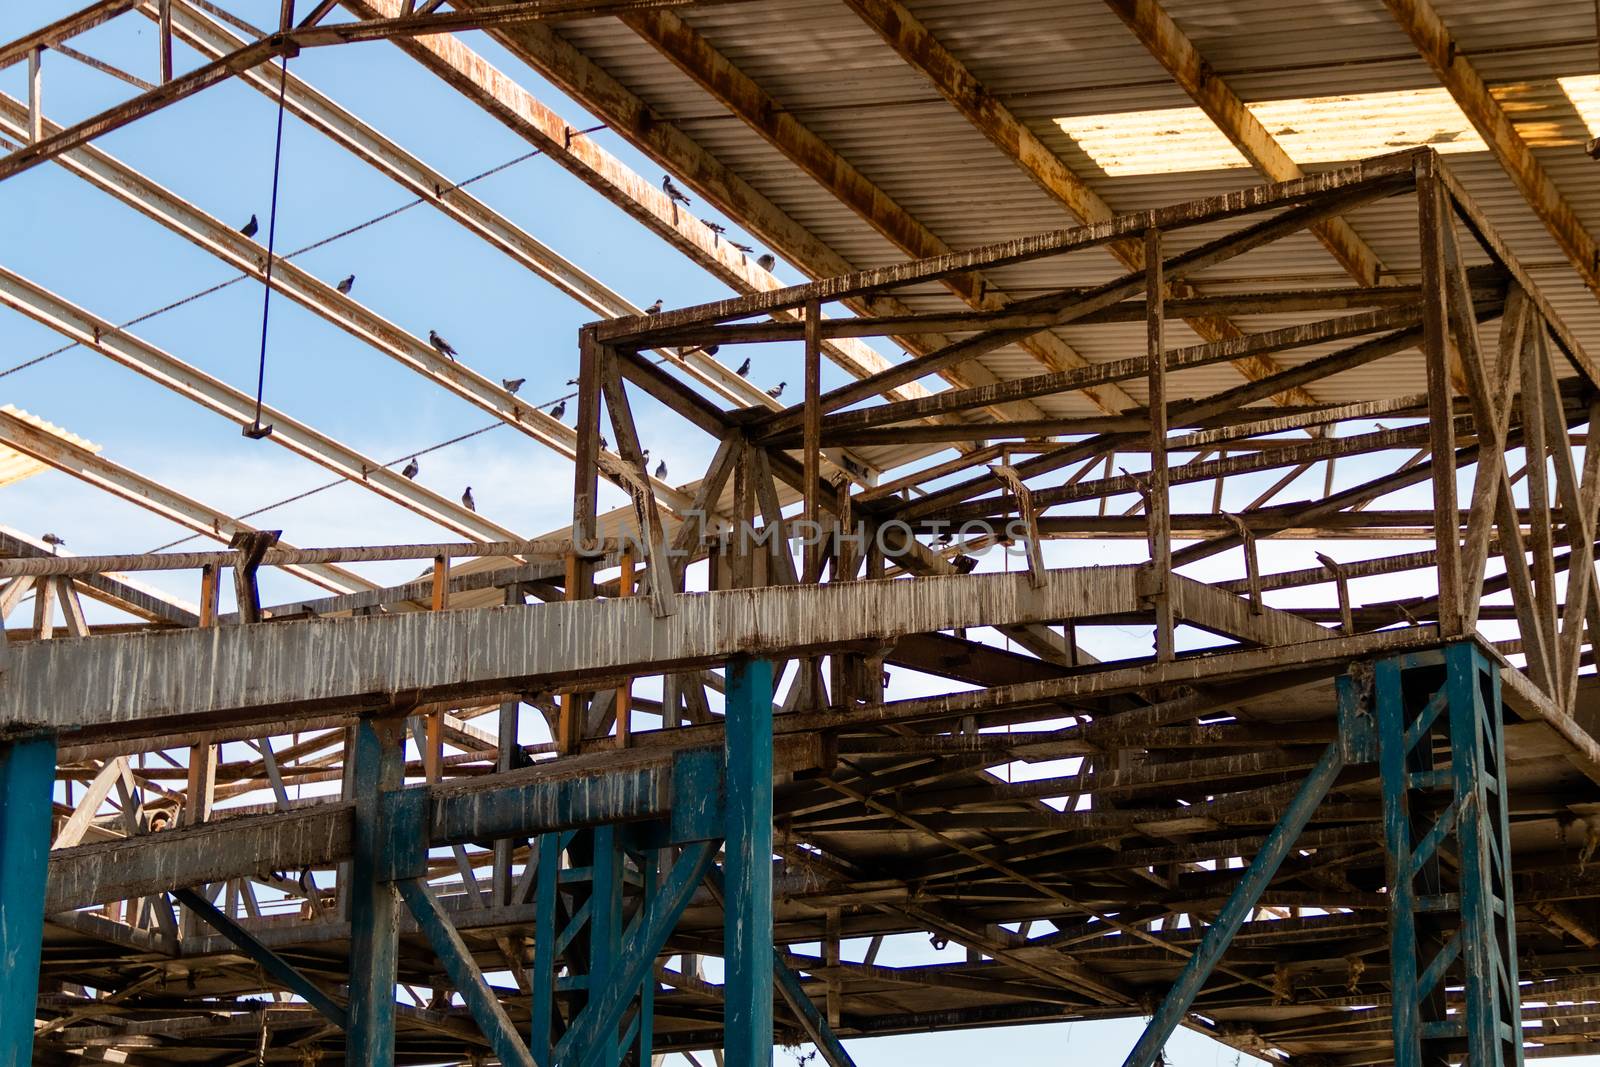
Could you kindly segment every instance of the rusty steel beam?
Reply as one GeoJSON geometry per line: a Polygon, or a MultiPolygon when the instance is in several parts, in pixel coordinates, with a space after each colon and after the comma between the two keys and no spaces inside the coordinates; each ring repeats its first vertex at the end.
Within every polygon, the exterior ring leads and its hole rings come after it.
{"type": "MultiPolygon", "coordinates": [[[[571,124],[453,36],[396,40],[402,50],[707,271],[743,294],[758,294],[782,287],[774,276],[721,239],[692,213],[678,210],[653,181],[646,180],[571,124]]],[[[852,270],[851,264],[670,123],[661,122],[644,102],[615,81],[548,27],[534,23],[491,31],[503,45],[604,121],[619,135],[676,173],[743,228],[812,275],[823,277],[852,270]]],[[[831,360],[859,379],[889,367],[886,357],[861,342],[840,339],[823,345],[831,360]]],[[[403,0],[341,0],[345,7],[360,16],[400,11],[403,0]]],[[[910,313],[898,300],[850,302],[852,309],[881,314],[910,313]]],[[[983,384],[996,379],[982,367],[944,375],[952,384],[983,384]]],[[[919,383],[911,383],[888,392],[893,400],[928,394],[919,383]]],[[[901,342],[913,351],[932,346],[940,339],[908,338],[901,342]]]]}
{"type": "MultiPolygon", "coordinates": [[[[167,595],[121,575],[94,574],[74,579],[74,584],[83,594],[124,612],[156,623],[181,626],[196,626],[199,620],[195,606],[171,599],[167,595]]],[[[16,530],[0,525],[0,558],[15,559],[57,558],[58,548],[16,530]]]]}
{"type": "MultiPolygon", "coordinates": [[[[1104,223],[1113,217],[1112,209],[1006,106],[898,0],[845,0],[846,4],[906,62],[924,76],[947,101],[1048,194],[1064,205],[1081,223],[1104,223]]],[[[1243,336],[1242,329],[1222,315],[1187,316],[1186,323],[1206,340],[1215,341],[1243,336]]],[[[1127,271],[1144,270],[1144,253],[1138,241],[1125,240],[1109,243],[1107,249],[1127,271]]],[[[1275,373],[1281,368],[1268,356],[1254,356],[1234,360],[1235,368],[1252,380],[1275,373]]],[[[1169,284],[1168,293],[1182,299],[1197,294],[1191,284],[1179,281],[1169,284]]],[[[1302,388],[1289,397],[1299,404],[1315,399],[1302,388]]],[[[1292,175],[1270,175],[1276,180],[1301,176],[1297,168],[1292,175]]]]}
{"type": "MultiPolygon", "coordinates": [[[[1157,0],[1106,0],[1107,4],[1259,173],[1274,182],[1301,177],[1304,173],[1231,87],[1210,67],[1193,44],[1157,0]]],[[[1378,256],[1345,219],[1336,217],[1315,224],[1310,229],[1346,271],[1362,286],[1377,285],[1384,271],[1378,256]]]]}
{"type": "MultiPolygon", "coordinates": [[[[622,21],[749,127],[881,235],[909,255],[922,258],[950,253],[952,248],[879,188],[681,19],[672,13],[656,11],[622,16],[622,21]]],[[[1045,331],[1022,340],[1019,344],[1049,369],[1062,370],[1087,364],[1083,357],[1057,335],[1045,331]]],[[[977,309],[997,308],[1010,301],[1004,293],[977,274],[942,278],[941,283],[962,301],[977,309]]],[[[1131,396],[1116,385],[1084,390],[1086,396],[1109,415],[1138,405],[1131,396]]]]}
{"type": "Polygon", "coordinates": [[[1483,78],[1462,51],[1430,0],[1384,0],[1385,6],[1482,137],[1531,210],[1539,218],[1591,292],[1600,297],[1600,250],[1570,203],[1541,164],[1503,106],[1495,98],[1483,78]]]}
{"type": "MultiPolygon", "coordinates": [[[[275,103],[283,87],[285,106],[291,113],[480,238],[596,314],[609,318],[643,314],[643,309],[556,252],[428,164],[292,73],[285,85],[277,72],[256,68],[243,73],[240,78],[275,103]]],[[[662,349],[660,353],[736,406],[777,405],[764,391],[697,347],[686,351],[662,349]]],[[[228,54],[245,42],[207,13],[182,0],[174,0],[169,12],[176,37],[203,54],[213,58],[228,54]]],[[[139,11],[152,19],[160,16],[149,0],[145,0],[139,11]]]]}
{"type": "MultiPolygon", "coordinates": [[[[0,267],[0,303],[13,308],[65,337],[144,376],[242,427],[253,425],[256,415],[255,398],[180,360],[4,267],[0,267]]],[[[268,439],[442,526],[476,539],[498,541],[517,540],[515,533],[431,491],[271,406],[261,407],[261,420],[275,427],[268,439]]]]}
{"type": "Polygon", "coordinates": [[[136,6],[142,0],[98,0],[84,8],[0,46],[0,70],[24,60],[35,48],[53,46],[96,27],[136,6]]]}

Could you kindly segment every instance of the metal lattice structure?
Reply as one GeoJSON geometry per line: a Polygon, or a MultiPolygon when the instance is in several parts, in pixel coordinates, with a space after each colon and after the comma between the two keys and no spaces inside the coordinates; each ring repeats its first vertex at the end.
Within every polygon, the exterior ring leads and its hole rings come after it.
{"type": "Polygon", "coordinates": [[[717,51],[706,34],[763,18],[758,5],[626,0],[427,4],[364,0],[284,7],[273,33],[191,0],[105,0],[0,49],[0,63],[29,62],[31,100],[0,99],[0,180],[49,161],[103,190],[566,458],[575,470],[572,526],[528,539],[251,396],[0,264],[0,302],[113,360],[467,540],[304,549],[152,481],[42,418],[0,409],[0,444],[228,543],[215,551],[77,557],[12,531],[0,537],[0,618],[32,596],[34,623],[0,650],[0,1062],[621,1064],[716,1048],[736,1067],[768,1062],[774,1041],[812,1041],[832,1067],[850,1062],[841,1038],[1047,1021],[1150,1017],[1128,1067],[1151,1067],[1179,1025],[1270,1060],[1314,1064],[1502,1064],[1599,1048],[1600,914],[1594,904],[1600,770],[1593,674],[1600,371],[1586,347],[1598,262],[1583,224],[1426,3],[1385,5],[1475,128],[1561,258],[1525,265],[1526,214],[1481,206],[1449,161],[1425,146],[1306,174],[1158,5],[1107,0],[1112,14],[1266,179],[1116,213],[909,11],[891,0],[845,0],[852,26],[896,52],[1075,220],[953,248],[717,51]],[[233,76],[266,93],[597,314],[577,339],[576,426],[568,425],[152,181],[92,139],[233,76]],[[732,286],[729,300],[646,314],[289,72],[299,50],[389,38],[732,286]],[[741,176],[589,59],[620,26],[887,241],[880,266],[857,268],[741,176]],[[485,28],[817,279],[786,286],[448,35],[485,28]],[[43,116],[42,55],[105,20],[141,16],[158,26],[160,81],[97,117],[61,128],[43,116]],[[675,486],[650,468],[633,411],[648,402],[715,445],[702,476],[675,486]],[[804,372],[788,404],[732,366],[787,345],[804,372]],[[199,608],[173,602],[133,577],[156,569],[193,572],[199,608]],[[282,568],[328,595],[263,605],[262,568],[282,568]],[[371,582],[356,566],[401,559],[432,569],[400,587],[371,582]],[[879,960],[911,937],[940,949],[937,963],[879,960]],[[934,695],[886,694],[891,673],[933,680],[934,695]],[[1329,253],[1341,274],[1307,279],[1293,265],[1329,253]],[[83,596],[137,621],[91,626],[83,596]],[[188,73],[173,70],[173,40],[208,58],[188,73]],[[630,504],[603,510],[606,483],[630,504]],[[828,361],[850,380],[824,389],[828,361]]]}

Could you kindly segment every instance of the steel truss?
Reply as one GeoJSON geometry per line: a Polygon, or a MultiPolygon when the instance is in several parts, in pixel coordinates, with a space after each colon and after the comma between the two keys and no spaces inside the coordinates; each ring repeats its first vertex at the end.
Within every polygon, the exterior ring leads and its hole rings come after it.
{"type": "MultiPolygon", "coordinates": [[[[1587,667],[1600,611],[1593,560],[1600,449],[1587,434],[1598,385],[1592,361],[1432,153],[1417,151],[1240,193],[714,304],[598,323],[582,331],[573,528],[545,538],[473,546],[470,573],[446,545],[291,550],[245,529],[228,555],[53,560],[40,546],[8,542],[0,609],[35,587],[71,606],[81,593],[137,598],[108,568],[200,567],[200,613],[145,611],[165,625],[95,636],[73,609],[60,642],[46,613],[9,651],[0,698],[5,733],[2,943],[18,953],[4,1004],[35,1003],[38,1021],[5,1011],[6,1055],[74,1063],[109,1045],[138,1063],[183,1052],[200,1064],[332,1055],[354,1064],[420,1063],[491,1055],[506,1063],[620,1064],[665,1051],[722,1047],[733,1064],[766,1063],[775,1036],[813,1040],[838,1067],[844,1036],[1020,1022],[1153,1015],[1130,1064],[1149,1065],[1179,1024],[1266,1056],[1352,1063],[1515,1060],[1520,1023],[1536,1056],[1595,1041],[1580,1009],[1600,983],[1600,929],[1583,842],[1557,847],[1600,796],[1587,667]],[[1182,284],[1334,218],[1370,209],[1416,225],[1421,280],[1371,289],[1184,290],[1182,284]],[[823,318],[821,306],[846,299],[896,307],[900,290],[1118,243],[1142,247],[1141,266],[1101,286],[1063,288],[996,308],[823,318]],[[801,344],[807,368],[800,403],[729,408],[642,351],[772,342],[801,344]],[[1125,357],[919,396],[912,384],[1061,327],[1119,330],[1125,357]],[[387,554],[433,560],[431,579],[254,610],[255,567],[331,567],[387,554]],[[650,478],[632,408],[643,392],[718,443],[705,477],[678,490],[650,478]],[[912,359],[827,391],[819,369],[826,344],[868,336],[944,336],[912,359]],[[1299,537],[1365,541],[1363,557],[1273,571],[1262,545],[1299,537]],[[1134,564],[1051,566],[1044,540],[1123,538],[1145,545],[1134,564]],[[831,475],[848,449],[896,449],[916,467],[895,482],[831,475]],[[966,959],[907,966],[877,957],[885,940],[911,932],[967,949],[966,959]],[[963,692],[886,700],[885,673],[905,669],[965,683],[963,692]],[[1138,626],[1153,652],[1099,663],[1089,633],[1138,626]],[[1018,573],[964,573],[986,536],[1017,541],[1018,573]],[[1183,323],[1218,314],[1261,326],[1234,338],[1190,340],[1183,323]],[[231,563],[244,607],[237,621],[218,618],[214,590],[231,563]],[[1072,770],[1012,781],[1001,765],[1066,759],[1072,770]],[[291,784],[340,781],[339,800],[297,802],[291,784]],[[602,476],[629,491],[626,515],[599,512],[602,476]],[[524,707],[549,725],[549,745],[518,744],[524,707]],[[43,846],[51,765],[63,800],[43,846]],[[707,954],[725,961],[720,983],[692,964],[707,954]],[[221,817],[252,791],[273,803],[221,817]],[[969,639],[987,625],[1018,650],[969,639]],[[966,522],[992,532],[945,543],[966,522]],[[1373,583],[1403,574],[1427,592],[1373,583]],[[144,753],[187,749],[170,767],[144,753]],[[268,896],[300,914],[263,915],[268,896]],[[822,530],[796,553],[782,539],[822,530]]],[[[4,292],[130,361],[184,376],[185,367],[16,279],[4,292]]],[[[306,449],[333,464],[361,459],[305,430],[306,449]]]]}

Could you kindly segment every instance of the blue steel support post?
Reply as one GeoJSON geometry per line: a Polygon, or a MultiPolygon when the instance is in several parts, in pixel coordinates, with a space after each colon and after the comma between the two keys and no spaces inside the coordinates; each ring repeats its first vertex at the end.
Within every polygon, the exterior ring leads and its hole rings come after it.
{"type": "Polygon", "coordinates": [[[32,1051],[44,922],[43,900],[46,886],[52,822],[52,806],[57,747],[53,737],[29,737],[0,743],[0,1067],[28,1067],[33,1061],[32,1051]]]}
{"type": "Polygon", "coordinates": [[[1472,642],[1460,642],[1436,651],[1398,657],[1378,663],[1375,677],[1379,715],[1380,761],[1390,890],[1392,1017],[1396,1067],[1432,1067],[1455,1059],[1463,1044],[1470,1067],[1520,1067],[1523,1059],[1509,847],[1499,667],[1472,642]],[[1440,846],[1452,846],[1457,859],[1454,893],[1444,881],[1440,846]],[[1463,986],[1465,1010],[1445,1014],[1445,983],[1463,986]],[[1439,765],[1435,754],[1448,751],[1448,765],[1439,765]]]}
{"type": "Polygon", "coordinates": [[[393,847],[382,828],[383,794],[403,783],[403,720],[363,718],[354,729],[353,778],[355,810],[349,884],[340,888],[349,895],[351,931],[350,992],[346,1061],[351,1067],[392,1067],[394,1060],[394,997],[397,975],[397,899],[392,883],[384,878],[391,865],[385,851],[393,847]]]}
{"type": "MultiPolygon", "coordinates": [[[[637,1019],[637,1034],[635,1039],[636,1061],[641,1067],[652,1064],[654,1030],[653,1021],[656,981],[653,957],[651,965],[646,971],[639,992],[637,1019]]],[[[660,873],[659,853],[653,849],[647,849],[641,857],[640,865],[642,886],[641,915],[649,913],[653,901],[659,889],[660,873]]]]}
{"type": "Polygon", "coordinates": [[[1507,786],[1503,756],[1503,729],[1499,673],[1473,644],[1461,643],[1446,649],[1446,686],[1448,691],[1454,788],[1461,807],[1457,822],[1461,885],[1462,951],[1466,971],[1467,1033],[1470,1064],[1521,1064],[1523,1056],[1509,845],[1507,786]]]}
{"type": "Polygon", "coordinates": [[[538,850],[535,889],[535,919],[530,1038],[530,1050],[536,1063],[543,1067],[550,1067],[553,1031],[556,966],[556,909],[562,834],[546,833],[536,838],[538,850]]]}
{"type": "Polygon", "coordinates": [[[725,709],[726,788],[725,899],[725,997],[724,1022],[725,1060],[727,1067],[769,1067],[772,1061],[773,1036],[772,783],[772,667],[769,661],[739,658],[728,663],[725,709]]]}
{"type": "MultiPolygon", "coordinates": [[[[605,824],[592,831],[593,848],[589,924],[589,964],[587,1005],[594,1005],[614,983],[619,961],[622,915],[623,859],[618,826],[605,824]]],[[[617,1067],[622,1056],[615,1022],[609,1030],[597,1035],[592,1062],[597,1067],[617,1067]]]]}

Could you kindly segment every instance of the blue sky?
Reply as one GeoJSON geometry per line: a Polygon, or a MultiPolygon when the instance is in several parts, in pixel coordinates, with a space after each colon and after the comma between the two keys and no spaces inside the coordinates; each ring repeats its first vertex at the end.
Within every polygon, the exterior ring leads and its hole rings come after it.
{"type": "MultiPolygon", "coordinates": [[[[593,314],[425,205],[410,208],[297,260],[328,282],[355,273],[354,298],[419,336],[434,328],[456,345],[464,362],[491,377],[525,377],[524,398],[555,400],[576,373],[576,331],[593,314]]],[[[331,474],[275,445],[242,439],[235,426],[88,350],[75,349],[0,378],[0,403],[14,404],[104,445],[104,455],[235,516],[321,485],[331,474]]],[[[122,322],[234,277],[221,262],[53,165],[15,176],[0,186],[0,263],[106,318],[122,322]]],[[[266,401],[373,457],[389,462],[493,422],[490,418],[285,299],[274,298],[266,376],[266,401]]],[[[100,139],[99,146],[224,220],[268,222],[275,109],[261,94],[233,80],[100,139]]],[[[660,298],[670,307],[729,295],[724,287],[548,159],[535,156],[472,185],[473,193],[640,306],[660,298]]],[[[306,51],[290,69],[459,182],[523,155],[530,147],[389,45],[368,44],[306,51]]],[[[420,481],[453,500],[469,483],[484,514],[530,537],[570,521],[571,466],[513,429],[499,428],[423,457],[420,481]]],[[[296,249],[410,203],[410,194],[291,117],[285,127],[277,240],[279,252],[296,249]]],[[[170,543],[187,532],[55,472],[4,488],[2,522],[30,533],[57,532],[75,553],[143,551],[170,543]]],[[[966,1064],[988,1055],[1117,1062],[1137,1036],[1137,1022],[1048,1026],[851,1042],[860,1064],[966,1064]]],[[[238,387],[254,388],[263,292],[255,282],[239,282],[133,328],[133,332],[238,387]]],[[[356,486],[342,485],[253,519],[303,546],[456,538],[356,486]]],[[[67,124],[127,97],[131,88],[55,54],[46,56],[45,113],[67,124]]],[[[678,482],[698,474],[714,444],[643,399],[635,409],[647,447],[667,459],[678,482]]],[[[153,79],[157,40],[151,23],[129,14],[74,41],[74,46],[153,79]]],[[[0,372],[61,346],[56,333],[0,306],[0,372]]],[[[480,34],[467,34],[468,42],[581,129],[595,121],[480,34]]],[[[0,6],[0,40],[9,39],[80,6],[56,1],[0,6]]],[[[1215,1067],[1236,1062],[1233,1050],[1182,1032],[1170,1048],[1179,1067],[1215,1067]]],[[[800,377],[794,353],[763,353],[754,378],[763,386],[800,377]]],[[[662,171],[607,130],[591,135],[653,182],[662,171]]],[[[235,1],[229,8],[261,25],[276,18],[276,0],[235,1]]],[[[159,574],[148,580],[190,601],[196,598],[191,575],[159,574]]],[[[271,601],[309,592],[293,579],[272,575],[264,595],[271,601]]],[[[0,92],[26,97],[22,66],[0,71],[0,92]]],[[[381,581],[408,578],[416,568],[402,564],[364,569],[381,581]]],[[[698,201],[692,210],[729,226],[731,238],[757,244],[698,201]]],[[[928,955],[931,949],[886,949],[896,962],[928,955]]],[[[780,260],[781,279],[802,279],[780,260]]],[[[1058,559],[1084,550],[1052,547],[1058,559]]],[[[196,61],[180,50],[180,71],[196,61]]]]}

